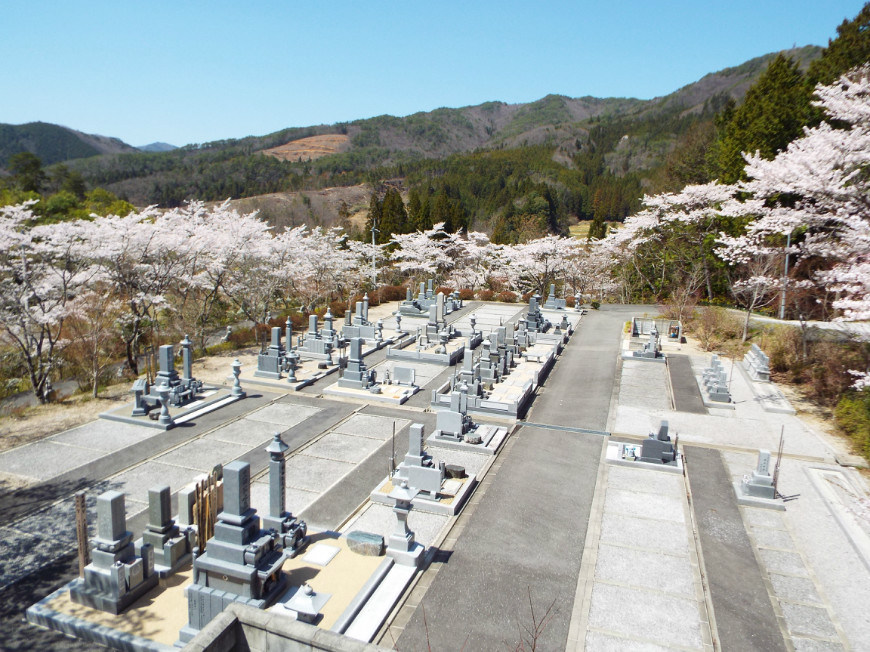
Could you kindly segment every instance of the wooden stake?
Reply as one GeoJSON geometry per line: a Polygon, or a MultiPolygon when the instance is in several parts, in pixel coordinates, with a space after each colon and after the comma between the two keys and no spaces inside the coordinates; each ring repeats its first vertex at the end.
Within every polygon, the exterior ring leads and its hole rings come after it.
{"type": "Polygon", "coordinates": [[[84,577],[84,569],[90,562],[88,542],[87,515],[86,511],[85,492],[82,491],[75,494],[75,507],[76,529],[78,548],[79,572],[79,577],[84,577]]]}

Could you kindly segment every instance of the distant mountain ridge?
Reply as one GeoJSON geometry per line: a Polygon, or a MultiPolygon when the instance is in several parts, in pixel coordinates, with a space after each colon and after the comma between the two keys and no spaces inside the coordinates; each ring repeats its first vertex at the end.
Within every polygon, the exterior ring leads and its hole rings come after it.
{"type": "Polygon", "coordinates": [[[141,151],[150,152],[164,152],[173,150],[178,149],[178,147],[164,142],[155,142],[143,146],[139,146],[137,149],[141,151]]]}
{"type": "Polygon", "coordinates": [[[117,138],[88,134],[62,126],[41,122],[33,122],[20,125],[0,124],[0,167],[5,167],[10,157],[18,153],[27,151],[37,155],[45,166],[69,160],[107,154],[130,153],[138,150],[117,138]]]}
{"type": "MultiPolygon", "coordinates": [[[[352,185],[365,181],[369,170],[398,166],[393,173],[402,177],[402,163],[474,152],[542,145],[553,148],[552,160],[570,169],[574,157],[590,143],[604,156],[605,164],[615,175],[659,166],[693,116],[709,119],[731,98],[739,102],[777,53],[771,53],[710,74],[667,95],[653,99],[547,96],[534,102],[513,104],[497,101],[458,108],[440,108],[403,117],[385,115],[329,125],[287,128],[262,136],[228,139],[164,150],[160,142],[136,149],[117,139],[88,135],[63,127],[41,123],[16,126],[0,124],[0,168],[15,151],[32,151],[47,165],[66,160],[90,185],[104,187],[138,205],[174,205],[193,197],[208,200],[248,197],[290,190],[314,189],[334,185],[352,185]],[[344,144],[333,154],[322,152],[316,161],[308,162],[314,149],[304,139],[340,136],[344,144]],[[591,135],[604,124],[617,131],[616,140],[604,141],[591,135]],[[274,158],[277,149],[291,154],[274,158]],[[315,176],[309,176],[308,164],[314,166],[315,176]]],[[[823,52],[817,45],[783,51],[804,69],[823,52]]]]}

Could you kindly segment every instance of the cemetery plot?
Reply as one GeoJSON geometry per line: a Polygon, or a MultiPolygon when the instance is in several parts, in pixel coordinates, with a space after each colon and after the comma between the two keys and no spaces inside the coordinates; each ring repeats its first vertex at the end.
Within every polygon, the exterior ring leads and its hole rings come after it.
{"type": "Polygon", "coordinates": [[[235,383],[232,390],[206,386],[192,375],[193,354],[191,341],[186,337],[181,343],[183,362],[183,372],[180,377],[174,367],[174,348],[171,344],[159,347],[159,369],[152,384],[145,378],[136,379],[131,390],[134,397],[132,409],[126,406],[100,414],[100,418],[166,430],[246,397],[238,382],[239,369],[234,368],[235,383]]]}

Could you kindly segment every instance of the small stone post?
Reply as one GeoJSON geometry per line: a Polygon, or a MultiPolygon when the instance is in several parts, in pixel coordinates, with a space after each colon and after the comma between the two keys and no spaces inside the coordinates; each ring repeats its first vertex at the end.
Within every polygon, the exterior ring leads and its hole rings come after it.
{"type": "Polygon", "coordinates": [[[233,377],[233,385],[231,395],[235,397],[245,397],[246,393],[242,389],[239,378],[241,370],[241,364],[237,357],[231,365],[233,377]]]}
{"type": "Polygon", "coordinates": [[[287,362],[288,379],[288,383],[296,383],[297,381],[295,374],[298,364],[299,355],[292,351],[288,351],[285,357],[287,362]]]}
{"type": "Polygon", "coordinates": [[[290,448],[281,438],[280,433],[275,432],[272,441],[266,449],[270,456],[269,469],[269,484],[270,492],[268,513],[270,518],[280,520],[286,512],[285,485],[286,464],[284,454],[290,448]]]}
{"type": "Polygon", "coordinates": [[[168,385],[161,385],[156,388],[160,397],[161,411],[157,422],[161,425],[169,427],[173,424],[173,420],[168,410],[170,390],[168,385]]]}

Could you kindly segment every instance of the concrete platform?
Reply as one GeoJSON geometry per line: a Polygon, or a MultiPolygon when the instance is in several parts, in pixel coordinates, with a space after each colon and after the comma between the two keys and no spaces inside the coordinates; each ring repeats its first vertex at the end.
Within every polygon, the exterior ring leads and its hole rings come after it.
{"type": "Polygon", "coordinates": [[[760,382],[752,378],[745,368],[742,362],[736,365],[739,371],[743,376],[754,395],[756,400],[766,412],[794,415],[796,411],[780,390],[775,385],[773,382],[760,382]]]}
{"type": "Polygon", "coordinates": [[[430,446],[454,450],[481,454],[496,455],[508,434],[508,427],[489,424],[479,424],[477,428],[483,428],[490,431],[489,435],[482,437],[480,444],[473,444],[440,436],[437,431],[433,433],[426,439],[426,443],[430,446]]]}
{"type": "Polygon", "coordinates": [[[99,414],[100,418],[115,421],[162,430],[167,430],[195,419],[203,415],[245,398],[245,396],[233,396],[230,389],[210,387],[203,390],[198,399],[180,407],[173,407],[169,410],[172,422],[166,425],[160,423],[155,419],[150,418],[150,414],[159,415],[160,407],[152,408],[148,415],[140,416],[132,416],[133,402],[110,411],[99,414]]]}
{"type": "MultiPolygon", "coordinates": [[[[619,451],[620,443],[614,442],[607,442],[606,459],[607,463],[632,468],[644,469],[652,471],[664,472],[682,475],[684,471],[682,460],[682,456],[678,454],[675,465],[665,464],[659,464],[642,461],[638,459],[632,460],[625,459],[619,456],[619,451]]],[[[640,443],[630,445],[637,446],[639,453],[640,443]]]]}
{"type": "Polygon", "coordinates": [[[354,399],[364,403],[376,402],[396,405],[400,405],[404,403],[412,396],[420,390],[419,386],[397,385],[378,385],[382,388],[380,393],[373,393],[368,390],[340,387],[338,383],[334,383],[323,390],[324,394],[344,397],[354,399]]]}
{"type": "MultiPolygon", "coordinates": [[[[866,608],[870,601],[870,490],[856,471],[836,466],[834,450],[795,415],[767,411],[741,373],[732,376],[733,409],[684,410],[671,363],[681,358],[690,371],[704,366],[702,356],[669,356],[668,367],[621,359],[622,327],[631,308],[608,306],[588,313],[537,393],[527,421],[493,453],[442,447],[446,460],[461,465],[480,482],[458,516],[413,510],[407,519],[420,544],[428,547],[431,564],[422,574],[405,573],[382,558],[332,621],[332,628],[403,649],[511,649],[530,619],[529,602],[540,615],[555,598],[558,613],[537,642],[538,649],[859,650],[870,637],[866,608]],[[665,418],[686,449],[685,476],[606,462],[607,431],[643,438],[665,418]],[[758,447],[775,451],[783,428],[786,437],[778,488],[791,499],[782,512],[737,503],[732,485],[755,466],[758,447]]],[[[391,504],[371,501],[371,489],[384,481],[395,423],[398,458],[402,457],[403,429],[418,419],[432,433],[435,416],[415,408],[327,400],[312,393],[291,393],[243,400],[168,431],[103,420],[0,455],[0,470],[34,478],[34,494],[4,498],[1,599],[10,606],[4,623],[11,628],[21,591],[73,545],[71,491],[87,478],[90,504],[100,490],[119,487],[128,494],[128,528],[138,532],[144,522],[146,487],[168,480],[172,486],[214,464],[242,458],[253,464],[252,502],[262,513],[268,496],[263,447],[275,429],[291,444],[286,481],[288,508],[309,522],[345,532],[355,529],[387,535],[396,527],[391,504]],[[44,508],[30,514],[29,501],[44,508]]],[[[476,306],[477,325],[498,324],[523,312],[521,305],[476,306]]],[[[24,629],[2,643],[33,640],[32,648],[47,649],[48,633],[24,629]]],[[[296,576],[322,576],[343,557],[340,551],[328,564],[293,570],[296,576]]],[[[128,623],[151,629],[165,619],[129,611],[128,623]]],[[[169,619],[185,619],[186,602],[172,607],[169,619]]],[[[118,640],[134,641],[137,634],[118,626],[118,640]]],[[[286,622],[290,615],[269,615],[264,624],[286,622]]],[[[99,633],[106,625],[90,623],[88,629],[99,633]]],[[[319,543],[334,545],[330,534],[319,543]]]]}
{"type": "MultiPolygon", "coordinates": [[[[159,586],[144,595],[122,614],[114,615],[74,603],[69,598],[68,586],[63,587],[27,610],[27,621],[80,638],[114,648],[139,652],[167,652],[173,650],[178,631],[188,621],[184,590],[190,581],[190,565],[185,571],[160,582],[159,586]]],[[[322,563],[306,560],[307,554],[285,560],[282,569],[293,586],[265,611],[295,620],[295,614],[284,606],[303,583],[308,583],[317,593],[328,593],[330,597],[322,608],[317,626],[325,629],[353,627],[360,612],[360,606],[374,594],[381,583],[391,575],[387,572],[394,564],[383,556],[369,557],[352,552],[343,537],[333,532],[313,533],[307,551],[318,545],[335,548],[335,553],[322,563]]],[[[410,577],[402,584],[392,581],[381,591],[380,600],[395,602],[410,577]]],[[[366,614],[358,629],[363,628],[371,616],[366,614]]]]}
{"type": "MultiPolygon", "coordinates": [[[[424,512],[448,516],[454,516],[459,513],[477,484],[477,479],[473,473],[464,478],[455,480],[459,485],[458,491],[452,496],[442,495],[436,500],[419,495],[412,500],[413,509],[424,512]]],[[[395,489],[391,479],[387,478],[370,494],[371,502],[392,506],[394,502],[388,495],[395,489]]]]}
{"type": "Polygon", "coordinates": [[[745,494],[742,490],[742,482],[734,482],[732,485],[737,503],[740,505],[767,509],[771,509],[777,511],[785,511],[786,507],[781,499],[769,499],[745,494]]]}

